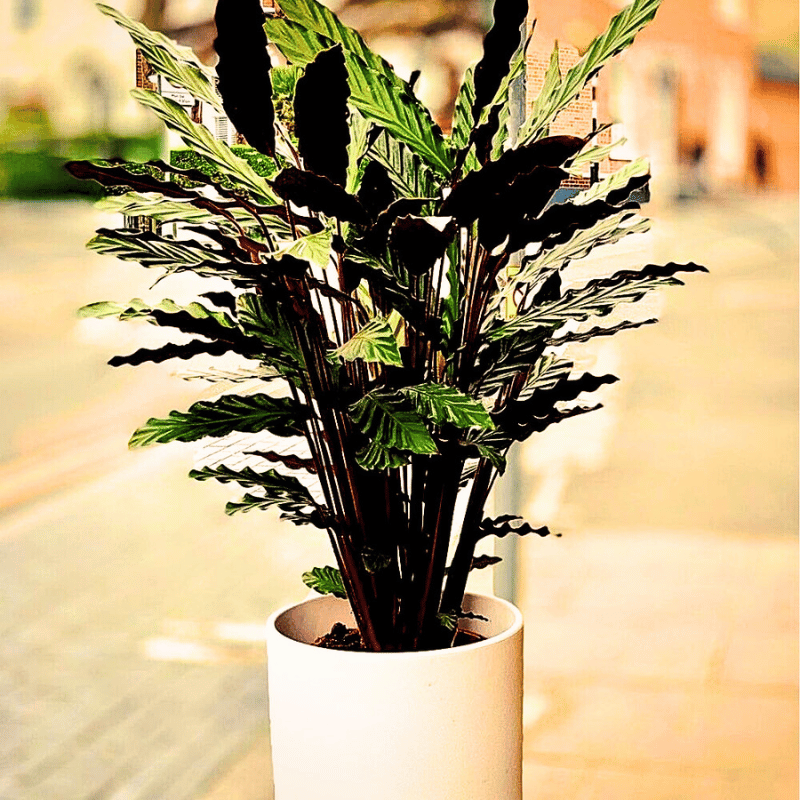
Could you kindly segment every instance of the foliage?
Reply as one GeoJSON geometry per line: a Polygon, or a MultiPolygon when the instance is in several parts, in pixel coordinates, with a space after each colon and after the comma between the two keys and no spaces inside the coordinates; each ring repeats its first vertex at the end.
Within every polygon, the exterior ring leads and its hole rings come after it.
{"type": "Polygon", "coordinates": [[[525,0],[498,3],[480,62],[468,70],[457,99],[452,136],[443,135],[408,83],[317,0],[281,0],[282,15],[265,21],[266,36],[290,63],[275,67],[265,50],[259,1],[218,0],[219,96],[208,97],[214,79],[185,53],[115,13],[168,81],[225,110],[252,147],[230,149],[169,100],[139,89],[133,95],[183,138],[189,149],[173,154],[172,163],[72,162],[70,172],[124,194],[106,201],[103,208],[175,223],[181,235],[102,228],[89,247],[170,275],[186,271],[228,283],[183,306],[170,300],[92,303],[81,314],[147,322],[183,334],[182,340],[110,360],[117,365],[223,355],[240,361],[195,374],[228,387],[218,397],[149,421],[133,434],[131,446],[269,431],[291,447],[246,450],[254,465],[205,467],[190,474],[197,479],[236,483],[252,491],[227,506],[228,513],[277,507],[292,522],[327,529],[337,564],[304,573],[303,582],[318,591],[348,597],[364,642],[372,650],[424,649],[452,644],[469,572],[497,561],[474,556],[483,537],[550,533],[509,514],[486,520],[482,509],[512,445],[555,423],[600,407],[584,399],[617,377],[577,372],[563,347],[654,322],[603,319],[661,287],[680,283],[676,274],[704,269],[694,264],[650,265],[580,282],[568,281],[571,263],[648,227],[630,196],[647,184],[647,162],[635,161],[564,204],[553,204],[556,190],[575,170],[606,151],[587,138],[548,135],[550,123],[609,59],[623,50],[654,15],[660,0],[636,0],[617,15],[572,69],[561,75],[555,50],[541,92],[516,138],[510,128],[512,86],[524,68],[527,43],[519,35],[528,10],[525,0]],[[244,74],[253,74],[254,91],[241,91],[244,74]]]}

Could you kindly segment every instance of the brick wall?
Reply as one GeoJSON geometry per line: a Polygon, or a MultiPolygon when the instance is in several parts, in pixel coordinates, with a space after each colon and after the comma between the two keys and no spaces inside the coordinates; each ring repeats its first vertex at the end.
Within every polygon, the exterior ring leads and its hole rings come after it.
{"type": "MultiPolygon", "coordinates": [[[[755,76],[754,0],[671,0],[662,4],[654,21],[637,38],[632,48],[602,71],[599,77],[600,118],[623,123],[632,153],[650,156],[654,164],[654,173],[681,182],[696,169],[692,155],[700,152],[709,186],[722,190],[731,185],[743,185],[753,162],[753,142],[769,137],[775,188],[797,183],[796,155],[798,147],[796,100],[776,101],[777,93],[760,86],[755,76]]],[[[536,70],[543,74],[544,61],[554,40],[583,48],[606,27],[611,17],[625,4],[619,0],[550,0],[531,3],[533,17],[537,17],[534,44],[545,52],[537,56],[536,70]]],[[[575,133],[586,127],[577,108],[571,122],[579,126],[575,133]]]]}
{"type": "MultiPolygon", "coordinates": [[[[592,113],[592,91],[591,84],[587,84],[576,99],[571,103],[555,118],[550,128],[551,135],[562,135],[585,136],[591,132],[593,124],[592,113]]],[[[551,54],[549,49],[531,47],[527,57],[526,77],[527,87],[527,105],[529,109],[541,90],[551,54]]],[[[562,75],[578,61],[580,57],[577,48],[562,44],[559,49],[559,68],[562,75]]],[[[589,186],[589,167],[587,164],[584,175],[571,177],[561,185],[565,188],[576,188],[583,189],[589,186]]],[[[600,164],[600,175],[609,174],[627,162],[605,158],[600,164]]],[[[611,144],[611,129],[607,129],[596,136],[594,143],[600,145],[611,144]]]]}
{"type": "Polygon", "coordinates": [[[142,54],[141,50],[136,49],[136,88],[147,89],[155,91],[157,87],[156,84],[149,80],[149,76],[153,74],[153,70],[142,54]]]}

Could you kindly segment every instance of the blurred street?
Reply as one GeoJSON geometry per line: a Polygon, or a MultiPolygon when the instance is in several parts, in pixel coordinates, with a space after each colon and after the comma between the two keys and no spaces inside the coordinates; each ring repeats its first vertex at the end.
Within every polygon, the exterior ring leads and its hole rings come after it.
{"type": "MultiPolygon", "coordinates": [[[[662,323],[603,341],[592,370],[619,374],[602,411],[563,423],[525,446],[514,481],[520,512],[564,536],[521,543],[520,603],[526,616],[525,800],[790,800],[797,797],[798,256],[796,198],[764,194],[691,202],[652,211],[656,223],[646,245],[649,261],[697,261],[712,270],[662,293],[656,307],[662,323]]],[[[107,358],[142,347],[141,324],[77,319],[74,309],[87,302],[144,296],[154,278],[143,269],[85,252],[82,244],[105,219],[85,203],[0,204],[1,391],[0,442],[0,800],[267,800],[270,796],[263,622],[276,607],[305,597],[301,572],[331,562],[323,536],[262,513],[226,518],[223,504],[236,490],[189,481],[193,448],[181,444],[128,453],[125,442],[137,424],[196,400],[206,386],[170,377],[172,364],[111,370],[107,358]]]]}

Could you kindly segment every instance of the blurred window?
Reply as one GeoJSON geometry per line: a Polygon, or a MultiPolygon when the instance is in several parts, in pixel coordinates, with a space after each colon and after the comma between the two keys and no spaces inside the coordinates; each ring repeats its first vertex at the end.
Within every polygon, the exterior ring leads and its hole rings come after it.
{"type": "Polygon", "coordinates": [[[715,5],[718,16],[723,23],[729,27],[737,29],[746,27],[747,21],[747,12],[745,0],[716,0],[715,5]]]}
{"type": "Polygon", "coordinates": [[[40,5],[39,0],[15,0],[13,16],[15,27],[20,30],[25,31],[34,27],[38,19],[40,11],[40,5]]]}

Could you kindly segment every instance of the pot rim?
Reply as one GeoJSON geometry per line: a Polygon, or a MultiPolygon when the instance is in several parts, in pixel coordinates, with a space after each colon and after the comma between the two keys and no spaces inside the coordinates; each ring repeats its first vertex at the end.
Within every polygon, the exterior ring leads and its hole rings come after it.
{"type": "Polygon", "coordinates": [[[455,647],[431,650],[378,652],[372,651],[355,651],[341,650],[316,646],[312,643],[292,638],[278,629],[277,624],[280,617],[299,606],[314,603],[337,601],[347,603],[347,601],[327,595],[311,598],[284,606],[269,616],[267,623],[267,635],[278,637],[284,647],[313,648],[320,658],[358,658],[381,657],[385,659],[406,659],[440,657],[453,657],[460,653],[468,653],[498,644],[518,634],[523,627],[523,617],[521,611],[512,603],[496,596],[467,592],[464,600],[471,597],[485,599],[504,607],[512,616],[512,623],[502,631],[481,641],[455,647]]]}

